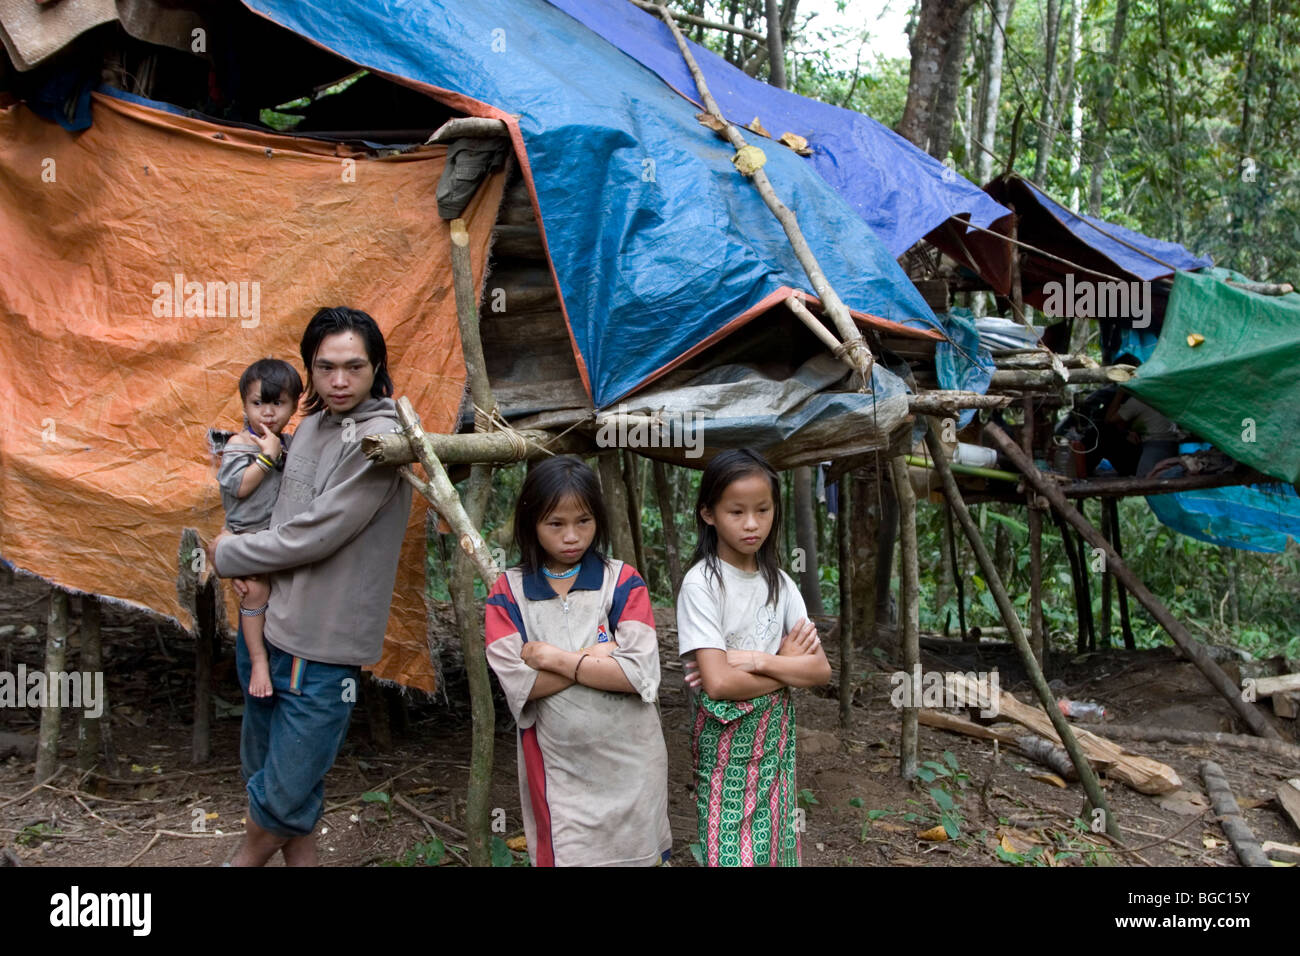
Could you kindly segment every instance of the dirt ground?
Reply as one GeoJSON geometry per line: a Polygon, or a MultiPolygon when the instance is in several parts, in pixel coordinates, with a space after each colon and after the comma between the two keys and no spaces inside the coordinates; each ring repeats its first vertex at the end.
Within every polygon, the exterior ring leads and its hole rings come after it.
{"type": "MultiPolygon", "coordinates": [[[[1173,766],[1184,784],[1172,797],[1152,798],[1105,779],[1109,802],[1124,831],[1126,852],[1119,852],[1079,821],[1085,799],[1078,783],[1061,788],[1043,779],[1044,769],[1012,751],[994,752],[992,743],[921,727],[921,758],[947,770],[931,783],[905,783],[898,775],[900,713],[889,704],[891,663],[860,654],[851,729],[838,727],[838,652],[827,646],[836,675],[828,688],[797,692],[798,780],[804,810],[803,863],[818,866],[1118,865],[1237,866],[1236,857],[1209,811],[1198,769],[1206,757],[1220,762],[1258,840],[1300,841],[1273,799],[1279,781],[1300,774],[1297,764],[1246,750],[1168,743],[1131,742],[1130,749],[1173,766]],[[950,798],[956,838],[935,842],[917,837],[940,822],[933,786],[950,798]]],[[[238,769],[239,695],[229,642],[215,668],[216,715],[207,765],[190,764],[193,643],[176,628],[122,608],[105,606],[102,630],[115,764],[92,776],[76,771],[76,717],[64,712],[60,773],[44,786],[33,788],[33,759],[21,753],[0,761],[0,865],[124,866],[215,866],[232,855],[243,827],[244,793],[238,769]]],[[[317,833],[326,866],[419,865],[434,834],[444,842],[446,866],[464,862],[463,819],[470,738],[468,698],[462,675],[450,673],[438,698],[389,707],[392,748],[376,746],[372,707],[359,703],[345,748],[326,780],[327,811],[317,833]]],[[[1230,708],[1174,650],[1094,653],[1053,670],[1058,695],[1103,701],[1114,723],[1241,732],[1230,708]]],[[[668,748],[674,865],[695,865],[690,845],[696,837],[687,712],[670,609],[656,609],[665,666],[660,709],[668,748]]],[[[48,588],[29,577],[0,575],[0,671],[42,669],[48,588]]],[[[499,701],[492,798],[508,839],[521,835],[513,726],[499,701]]],[[[926,670],[986,670],[998,666],[1003,688],[1029,701],[1029,688],[1010,649],[987,642],[953,656],[922,653],[926,670]]],[[[0,733],[36,736],[37,709],[0,708],[0,733]]],[[[498,846],[499,864],[526,865],[526,855],[498,846]]],[[[77,670],[78,635],[73,630],[66,669],[77,670]]],[[[818,621],[824,638],[834,621],[818,621]]]]}

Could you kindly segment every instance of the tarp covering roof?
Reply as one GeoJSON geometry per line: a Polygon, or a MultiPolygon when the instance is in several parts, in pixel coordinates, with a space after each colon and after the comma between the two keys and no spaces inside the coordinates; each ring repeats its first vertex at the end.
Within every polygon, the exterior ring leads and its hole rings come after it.
{"type": "Polygon", "coordinates": [[[1199,435],[1238,461],[1292,484],[1300,480],[1300,444],[1295,438],[1300,398],[1300,294],[1269,297],[1226,284],[1227,270],[1217,269],[1203,273],[1177,272],[1159,341],[1154,353],[1125,387],[1163,414],[1199,435]],[[1203,339],[1196,346],[1188,343],[1193,333],[1203,339]]]}
{"type": "MultiPolygon", "coordinates": [[[[986,227],[1010,213],[984,191],[871,117],[774,87],[749,76],[712,51],[688,39],[689,46],[721,111],[731,122],[744,126],[756,117],[775,138],[789,131],[807,139],[813,152],[808,162],[870,226],[895,258],[951,217],[968,215],[972,223],[986,227]]],[[[697,87],[666,23],[628,2],[594,2],[590,0],[548,0],[657,74],[665,83],[696,104],[701,102],[697,87]]]]}
{"type": "MultiPolygon", "coordinates": [[[[215,124],[96,94],[92,128],[75,135],[19,104],[0,111],[0,240],[7,261],[0,275],[0,498],[0,557],[61,587],[143,606],[191,625],[177,598],[178,543],[186,526],[211,541],[223,523],[222,507],[208,451],[208,428],[238,429],[243,417],[236,382],[247,365],[268,355],[295,365],[302,331],[317,308],[342,304],[365,308],[385,332],[393,379],[432,432],[453,430],[466,379],[452,287],[449,226],[430,213],[447,151],[438,146],[377,160],[341,146],[215,124]]],[[[404,544],[379,676],[430,691],[434,686],[424,603],[425,501],[417,495],[404,544]]],[[[505,177],[492,176],[465,211],[480,281],[505,177]]]]}
{"type": "MultiPolygon", "coordinates": [[[[733,149],[695,119],[697,109],[632,58],[545,0],[466,0],[445,6],[428,1],[377,6],[357,0],[244,0],[249,8],[359,65],[422,84],[458,110],[507,120],[535,190],[541,224],[580,364],[595,405],[603,408],[673,366],[701,345],[759,315],[794,289],[811,290],[785,234],[754,188],[731,164],[733,149]]],[[[783,146],[751,134],[767,155],[766,168],[783,200],[796,214],[829,280],[851,309],[919,329],[943,331],[940,323],[868,225],[805,159],[783,146]]]]}
{"type": "Polygon", "coordinates": [[[1284,551],[1290,540],[1300,541],[1300,497],[1291,485],[1270,484],[1246,486],[1233,486],[1148,496],[1146,500],[1161,522],[1179,533],[1207,542],[1249,551],[1276,553],[1284,551]]]}

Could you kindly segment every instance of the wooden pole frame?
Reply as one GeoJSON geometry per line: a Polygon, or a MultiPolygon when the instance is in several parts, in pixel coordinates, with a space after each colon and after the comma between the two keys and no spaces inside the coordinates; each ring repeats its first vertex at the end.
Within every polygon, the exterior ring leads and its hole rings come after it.
{"type": "Polygon", "coordinates": [[[1194,638],[1128,567],[1107,540],[1074,508],[1070,506],[1058,488],[1045,478],[1008,435],[995,425],[991,425],[984,432],[993,439],[1001,452],[1013,461],[1033,488],[1048,499],[1056,513],[1077,530],[1082,537],[1105,554],[1107,573],[1112,573],[1157,620],[1187,657],[1191,660],[1257,735],[1271,739],[1282,739],[1260,708],[1241,700],[1241,692],[1194,638]]]}

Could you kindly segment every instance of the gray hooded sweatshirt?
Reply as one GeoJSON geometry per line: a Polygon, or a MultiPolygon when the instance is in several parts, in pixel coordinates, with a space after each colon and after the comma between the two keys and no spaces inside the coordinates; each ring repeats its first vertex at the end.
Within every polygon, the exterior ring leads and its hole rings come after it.
{"type": "Polygon", "coordinates": [[[224,578],[268,573],[271,579],[270,605],[265,618],[264,639],[283,651],[310,660],[343,665],[370,665],[380,658],[388,619],[400,550],[410,512],[412,489],[393,467],[372,464],[361,451],[363,437],[399,429],[395,403],[390,399],[368,398],[342,416],[324,409],[305,418],[294,434],[269,529],[222,539],[214,556],[217,573],[224,578]]]}

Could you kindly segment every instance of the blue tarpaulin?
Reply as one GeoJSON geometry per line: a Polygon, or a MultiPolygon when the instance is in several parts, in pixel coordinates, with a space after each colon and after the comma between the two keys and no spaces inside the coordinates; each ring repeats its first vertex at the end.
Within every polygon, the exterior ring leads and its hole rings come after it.
{"type": "MultiPolygon", "coordinates": [[[[1027,181],[1022,182],[1041,206],[1082,242],[1108,258],[1124,271],[1146,281],[1174,274],[1174,270],[1193,270],[1210,267],[1213,263],[1209,258],[1196,256],[1177,243],[1156,239],[1118,225],[1088,215],[1075,213],[1055,202],[1027,181]]],[[[1034,237],[1021,237],[1032,243],[1034,237]]]]}
{"type": "MultiPolygon", "coordinates": [[[[545,0],[461,0],[455,3],[342,0],[244,0],[250,9],[363,67],[427,85],[458,109],[514,122],[537,196],[542,227],[583,373],[597,407],[606,407],[695,350],[780,301],[786,289],[811,289],[786,236],[753,187],[731,164],[733,149],[695,119],[697,109],[642,65],[545,0]]],[[[850,308],[871,316],[942,334],[943,327],[865,221],[807,160],[780,144],[746,133],[768,155],[766,168],[785,203],[797,212],[807,238],[830,282],[850,308]]],[[[906,197],[915,204],[929,201],[915,182],[906,197]]]]}
{"type": "MultiPolygon", "coordinates": [[[[723,116],[741,127],[756,118],[776,138],[789,131],[807,139],[813,152],[809,163],[869,225],[895,258],[950,217],[968,214],[975,225],[986,227],[1010,212],[985,192],[877,121],[862,114],[795,94],[752,78],[706,47],[687,41],[723,116]]],[[[674,89],[698,104],[702,98],[668,27],[658,18],[626,2],[593,2],[589,0],[548,0],[657,74],[674,89]]]]}
{"type": "Polygon", "coordinates": [[[1208,489],[1147,497],[1147,502],[1162,523],[1176,531],[1203,541],[1244,550],[1275,553],[1284,551],[1289,540],[1300,540],[1300,497],[1291,485],[1269,484],[1208,489]]]}

